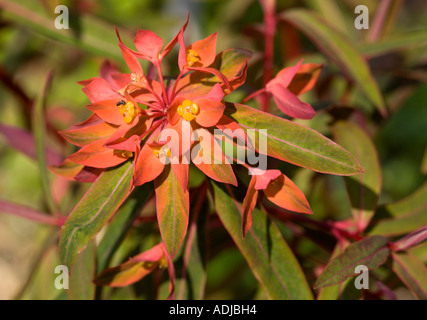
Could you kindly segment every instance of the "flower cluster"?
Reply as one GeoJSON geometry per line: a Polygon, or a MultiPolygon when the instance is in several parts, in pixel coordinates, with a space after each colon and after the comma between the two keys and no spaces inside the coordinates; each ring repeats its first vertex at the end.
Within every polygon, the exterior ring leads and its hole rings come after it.
{"type": "MultiPolygon", "coordinates": [[[[233,70],[222,73],[218,68],[216,49],[217,33],[188,45],[184,41],[184,32],[188,23],[188,19],[176,36],[163,48],[163,40],[154,33],[147,30],[139,30],[134,40],[136,51],[125,46],[116,28],[120,48],[131,73],[121,73],[107,62],[101,67],[101,77],[79,82],[84,86],[83,91],[92,103],[86,107],[94,113],[88,120],[63,132],[62,135],[70,142],[80,147],[79,151],[69,156],[67,160],[82,167],[75,168],[80,171],[73,178],[82,181],[93,181],[102,170],[116,166],[132,158],[135,166],[133,184],[140,185],[156,179],[165,168],[165,157],[182,157],[183,153],[197,147],[194,139],[185,140],[182,131],[188,129],[190,138],[193,131],[202,128],[209,132],[216,128],[237,128],[238,124],[224,115],[225,106],[223,102],[224,97],[244,83],[246,77],[247,59],[250,55],[246,52],[246,57],[233,66],[233,70]],[[178,64],[180,72],[176,79],[166,81],[162,71],[162,61],[179,42],[178,64]],[[170,144],[163,133],[168,129],[174,129],[181,137],[179,146],[170,144]],[[152,70],[146,75],[138,59],[148,60],[152,65],[152,70]],[[204,78],[211,81],[200,81],[204,78]]],[[[236,184],[236,179],[229,163],[207,165],[203,163],[197,166],[208,176],[222,182],[236,184]],[[227,172],[222,178],[215,171],[227,172]]],[[[170,165],[186,190],[188,182],[188,163],[182,164],[180,160],[170,165]]],[[[198,146],[201,154],[204,148],[198,146]]]]}

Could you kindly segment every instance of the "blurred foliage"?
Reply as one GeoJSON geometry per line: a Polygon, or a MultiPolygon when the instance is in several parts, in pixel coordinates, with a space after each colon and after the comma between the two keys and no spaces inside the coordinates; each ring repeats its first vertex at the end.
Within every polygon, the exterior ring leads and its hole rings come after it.
{"type": "MultiPolygon", "coordinates": [[[[83,107],[89,103],[77,82],[97,76],[101,65],[106,58],[126,71],[112,26],[119,27],[126,44],[130,46],[137,29],[150,29],[167,41],[177,33],[189,11],[191,17],[187,35],[193,41],[219,31],[217,52],[229,47],[240,47],[256,52],[249,67],[247,84],[228,99],[238,101],[262,82],[262,10],[258,2],[249,0],[146,0],[133,1],[97,0],[40,0],[16,1],[0,0],[0,123],[31,130],[30,118],[36,98],[49,69],[54,71],[54,78],[47,97],[46,120],[54,130],[47,129],[46,144],[56,153],[64,157],[75,149],[53,133],[88,118],[90,112],[83,107]],[[54,29],[55,8],[59,3],[70,7],[70,30],[54,29]]],[[[378,151],[383,174],[383,183],[379,205],[394,203],[410,195],[426,182],[427,166],[427,19],[427,3],[423,0],[394,1],[379,39],[369,42],[370,31],[354,29],[354,6],[361,4],[368,5],[372,22],[378,1],[368,0],[319,1],[305,0],[282,0],[277,3],[278,12],[295,7],[304,7],[316,11],[364,54],[381,89],[389,114],[384,119],[358,88],[347,81],[338,67],[319,51],[307,37],[282,24],[277,25],[275,66],[278,70],[302,57],[308,62],[325,63],[325,69],[314,91],[303,96],[319,113],[310,121],[297,121],[331,137],[330,125],[337,120],[350,120],[359,124],[373,140],[378,151]]],[[[8,215],[0,215],[0,276],[9,280],[0,283],[0,299],[20,298],[31,299],[63,299],[67,297],[54,288],[54,267],[59,264],[56,243],[48,239],[58,237],[51,228],[8,215]]],[[[214,215],[206,217],[211,224],[208,229],[209,249],[205,299],[248,299],[265,297],[244,259],[214,215]]],[[[20,204],[45,212],[48,208],[42,192],[37,162],[13,149],[0,133],[0,199],[20,204]]],[[[343,178],[319,174],[281,162],[277,167],[290,176],[306,195],[314,213],[314,221],[344,220],[352,216],[343,178]]],[[[313,285],[319,275],[320,267],[327,262],[335,246],[335,239],[309,224],[291,220],[277,221],[279,229],[300,261],[309,283],[313,285]]],[[[135,228],[131,229],[110,262],[111,267],[159,242],[155,222],[139,224],[137,219],[135,228]]],[[[157,282],[166,279],[166,274],[160,271],[147,277],[134,286],[121,289],[97,288],[97,297],[119,299],[167,297],[167,281],[155,292],[157,282]]],[[[69,213],[89,185],[74,184],[48,173],[54,200],[59,203],[61,212],[69,213]]],[[[382,277],[403,297],[412,297],[395,276],[387,272],[382,277]]],[[[411,249],[413,255],[426,262],[426,244],[411,249]]],[[[139,217],[148,216],[155,210],[153,201],[148,201],[139,217]]],[[[173,63],[164,67],[166,73],[174,74],[178,68],[173,63]]],[[[200,185],[201,179],[194,174],[189,186],[200,185]]],[[[104,230],[97,237],[96,245],[102,245],[104,230]]],[[[167,61],[176,61],[177,51],[167,61]]],[[[182,261],[178,259],[178,277],[182,261]]],[[[374,222],[383,217],[375,215],[374,222]]],[[[427,215],[426,206],[421,213],[427,215]]]]}

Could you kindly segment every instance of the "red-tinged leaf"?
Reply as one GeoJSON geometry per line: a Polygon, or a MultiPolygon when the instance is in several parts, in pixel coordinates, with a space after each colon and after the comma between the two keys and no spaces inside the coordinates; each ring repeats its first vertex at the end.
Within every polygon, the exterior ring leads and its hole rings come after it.
{"type": "Polygon", "coordinates": [[[213,75],[219,78],[222,84],[229,90],[231,89],[230,84],[227,78],[219,71],[217,69],[205,67],[202,68],[198,67],[187,67],[188,70],[194,71],[198,71],[202,73],[205,73],[213,75]]]}
{"type": "Polygon", "coordinates": [[[244,238],[252,226],[252,213],[257,203],[258,195],[258,190],[255,189],[255,185],[257,180],[257,176],[253,176],[248,187],[248,189],[245,197],[242,204],[242,233],[244,238]]]}
{"type": "Polygon", "coordinates": [[[109,137],[116,131],[117,127],[108,124],[96,115],[92,115],[91,117],[82,123],[73,126],[69,129],[60,132],[61,135],[69,142],[80,147],[82,147],[91,143],[96,140],[103,139],[109,137]]]}
{"type": "Polygon", "coordinates": [[[189,214],[189,195],[188,190],[183,189],[179,180],[170,166],[166,166],[161,175],[155,179],[156,203],[157,215],[160,231],[165,247],[171,258],[175,257],[181,245],[187,231],[189,214]]]}
{"type": "MultiPolygon", "coordinates": [[[[350,278],[348,279],[342,283],[332,286],[321,288],[318,291],[317,300],[338,300],[340,297],[344,289],[348,284],[351,280],[350,278]]],[[[344,251],[350,244],[350,242],[346,240],[342,240],[341,242],[337,243],[333,252],[329,260],[330,261],[331,261],[344,252],[344,251]]]]}
{"type": "Polygon", "coordinates": [[[182,78],[177,85],[177,92],[182,96],[205,96],[215,84],[224,82],[223,76],[229,80],[230,91],[232,91],[236,89],[244,83],[247,69],[247,60],[252,56],[252,52],[242,49],[227,49],[218,54],[215,61],[210,69],[215,69],[220,71],[219,78],[217,75],[209,74],[199,71],[194,72],[182,78]]]}
{"type": "Polygon", "coordinates": [[[97,168],[108,168],[113,167],[126,161],[127,159],[115,154],[113,149],[108,148],[104,146],[106,139],[97,140],[82,148],[74,154],[70,155],[67,159],[73,162],[86,166],[97,168]]]}
{"type": "Polygon", "coordinates": [[[337,142],[351,153],[362,166],[365,172],[362,174],[345,178],[346,185],[352,208],[353,217],[358,227],[358,231],[363,231],[368,225],[375,211],[381,190],[382,182],[382,174],[377,151],[374,144],[371,139],[360,127],[353,123],[349,122],[337,122],[333,128],[334,136],[337,142]]]}
{"type": "Polygon", "coordinates": [[[74,180],[85,183],[92,183],[96,181],[100,175],[101,173],[105,171],[105,169],[96,168],[90,167],[85,166],[78,174],[74,176],[74,180]]]}
{"type": "Polygon", "coordinates": [[[261,170],[257,168],[253,168],[249,170],[251,170],[251,174],[255,176],[256,176],[256,182],[255,186],[254,186],[256,190],[263,190],[267,189],[270,183],[274,180],[278,178],[282,175],[281,171],[277,170],[261,170]]]}
{"type": "MultiPolygon", "coordinates": [[[[111,63],[111,62],[107,60],[106,59],[101,66],[100,70],[100,74],[101,78],[108,82],[113,90],[117,91],[121,89],[131,82],[130,75],[128,74],[121,74],[116,66],[111,63]],[[117,81],[117,79],[122,79],[122,77],[127,77],[128,81],[122,85],[119,85],[120,81],[117,81]]],[[[83,82],[79,84],[88,85],[83,82]]]]}
{"type": "Polygon", "coordinates": [[[420,300],[427,300],[427,268],[424,263],[415,257],[407,253],[392,253],[393,263],[393,270],[410,291],[420,300]]]}
{"type": "Polygon", "coordinates": [[[300,213],[312,214],[309,204],[306,198],[303,193],[289,178],[282,174],[279,177],[272,181],[264,191],[264,193],[268,200],[280,207],[287,210],[300,213]]]}
{"type": "Polygon", "coordinates": [[[331,286],[344,282],[347,279],[355,276],[355,268],[359,265],[365,265],[370,270],[374,269],[385,263],[390,254],[390,250],[388,246],[388,241],[386,238],[379,236],[373,236],[354,243],[347,247],[345,251],[334,259],[330,261],[318,279],[315,284],[315,288],[319,288],[331,286]]]}
{"type": "Polygon", "coordinates": [[[205,38],[197,41],[187,47],[186,50],[194,50],[198,55],[200,60],[193,65],[196,67],[208,67],[214,62],[216,55],[216,48],[217,32],[205,38]]]}
{"type": "Polygon", "coordinates": [[[84,166],[80,164],[75,163],[67,159],[59,166],[48,166],[49,169],[54,173],[58,175],[69,179],[74,180],[73,178],[82,170],[84,166]]]}
{"type": "Polygon", "coordinates": [[[216,125],[216,127],[224,132],[224,134],[232,135],[236,137],[242,143],[247,143],[248,141],[247,136],[245,132],[239,125],[239,124],[225,115],[223,115],[216,125]]]}
{"type": "Polygon", "coordinates": [[[123,42],[121,38],[117,28],[115,27],[116,34],[119,41],[119,46],[122,52],[123,56],[124,59],[127,65],[131,72],[139,76],[143,76],[144,74],[142,67],[137,58],[134,51],[130,50],[123,42]]]}
{"type": "Polygon", "coordinates": [[[271,86],[267,89],[273,96],[275,102],[277,106],[282,112],[291,117],[301,119],[311,119],[315,116],[315,112],[311,105],[307,103],[302,102],[298,97],[291,92],[285,87],[279,84],[271,86]]]}
{"type": "Polygon", "coordinates": [[[96,265],[96,246],[95,241],[90,241],[86,249],[82,254],[78,256],[74,265],[73,272],[69,279],[69,288],[66,292],[70,300],[95,300],[95,285],[91,282],[94,276],[96,271],[95,267],[96,265]]]}
{"type": "Polygon", "coordinates": [[[94,281],[95,284],[103,286],[118,287],[124,287],[139,281],[159,267],[161,259],[164,257],[163,244],[160,244],[132,258],[128,261],[116,267],[106,269],[98,275],[94,281]]]}
{"type": "Polygon", "coordinates": [[[124,119],[120,112],[120,110],[116,103],[122,99],[121,95],[117,98],[108,100],[100,101],[87,106],[88,109],[96,114],[100,118],[106,122],[115,125],[119,126],[124,124],[124,119]]]}
{"type": "Polygon", "coordinates": [[[289,67],[282,70],[276,75],[276,77],[269,82],[266,87],[268,91],[270,88],[280,84],[282,87],[287,88],[291,83],[298,71],[300,70],[302,63],[302,59],[294,66],[289,67]]]}
{"type": "MultiPolygon", "coordinates": [[[[150,128],[154,118],[148,118],[145,116],[138,116],[132,123],[128,124],[124,123],[119,127],[117,129],[109,138],[106,143],[105,146],[116,149],[120,149],[113,146],[123,143],[124,141],[128,141],[128,143],[133,144],[135,139],[129,139],[134,136],[138,136],[138,137],[142,135],[150,128]]],[[[135,152],[131,144],[127,149],[121,149],[122,150],[127,150],[135,152]]]]}
{"type": "Polygon", "coordinates": [[[359,87],[384,116],[387,113],[382,95],[377,83],[372,74],[366,61],[353,44],[339,32],[330,26],[324,19],[314,12],[304,9],[288,10],[279,17],[290,23],[300,30],[314,42],[322,52],[339,66],[343,72],[356,82],[359,87]]]}
{"type": "Polygon", "coordinates": [[[28,207],[13,203],[2,200],[0,200],[0,212],[17,216],[30,220],[37,222],[55,226],[60,226],[64,223],[65,219],[58,217],[54,217],[50,215],[28,207]]]}
{"type": "Polygon", "coordinates": [[[199,143],[195,145],[191,152],[192,156],[191,158],[193,163],[210,178],[223,183],[231,184],[237,187],[237,181],[232,168],[222,151],[221,147],[210,132],[204,129],[199,129],[195,131],[196,139],[199,143]]]}
{"type": "Polygon", "coordinates": [[[259,210],[255,207],[253,217],[253,223],[245,238],[242,238],[242,225],[241,220],[242,204],[235,199],[230,187],[224,186],[225,190],[216,183],[213,183],[214,202],[217,213],[226,229],[233,239],[242,254],[246,260],[253,274],[263,288],[266,294],[269,299],[282,300],[287,299],[292,300],[303,300],[312,299],[312,293],[308,285],[303,272],[296,258],[284,240],[274,221],[271,221],[264,211],[259,210]]]}
{"type": "Polygon", "coordinates": [[[216,125],[222,117],[225,109],[225,106],[221,102],[213,100],[205,99],[198,99],[193,102],[198,105],[199,109],[199,113],[196,115],[195,120],[200,126],[205,127],[212,127],[216,125]]]}
{"type": "Polygon", "coordinates": [[[182,31],[178,36],[178,41],[180,45],[179,56],[178,63],[181,71],[188,66],[187,55],[188,50],[194,50],[198,57],[199,61],[195,62],[192,66],[199,68],[203,68],[208,67],[214,62],[216,55],[216,45],[217,33],[212,34],[206,38],[199,40],[190,45],[185,48],[184,35],[182,31]]]}
{"type": "MultiPolygon", "coordinates": [[[[4,138],[6,144],[15,149],[21,152],[31,158],[37,160],[35,143],[33,135],[31,132],[15,127],[3,124],[0,124],[0,133],[4,138]]],[[[62,164],[62,157],[52,150],[46,146],[46,161],[48,165],[56,166],[62,164]]]]}
{"type": "Polygon", "coordinates": [[[139,52],[153,62],[157,61],[159,57],[159,54],[163,46],[163,40],[153,32],[149,30],[138,30],[134,42],[136,47],[139,52]]]}
{"type": "MultiPolygon", "coordinates": [[[[247,61],[252,57],[252,52],[248,50],[237,48],[224,49],[220,54],[218,54],[212,67],[218,69],[231,83],[231,79],[236,79],[243,71],[247,65],[247,61]]],[[[214,77],[208,80],[211,82],[219,82],[221,79],[214,77]]]]}
{"type": "Polygon", "coordinates": [[[378,212],[384,214],[387,218],[376,221],[369,233],[371,234],[389,236],[397,236],[406,234],[423,227],[427,225],[427,217],[426,213],[427,201],[427,183],[426,183],[411,195],[404,199],[394,203],[381,207],[377,209],[378,212]]]}
{"type": "Polygon", "coordinates": [[[208,94],[202,98],[213,100],[220,102],[222,101],[225,95],[220,85],[219,84],[215,84],[208,94]]]}
{"type": "Polygon", "coordinates": [[[91,239],[93,239],[114,214],[131,192],[132,188],[131,181],[132,183],[133,165],[128,162],[119,167],[103,172],[82,198],[69,215],[65,223],[61,229],[61,235],[59,243],[59,254],[62,263],[71,268],[80,252],[84,250],[91,239]]]}
{"type": "Polygon", "coordinates": [[[189,177],[189,166],[188,164],[180,163],[178,164],[171,164],[172,168],[173,171],[177,178],[180,182],[183,189],[186,190],[188,189],[189,177]]]}
{"type": "Polygon", "coordinates": [[[135,165],[135,173],[134,184],[138,186],[138,185],[142,185],[157,178],[162,172],[165,166],[160,160],[160,159],[155,156],[153,152],[154,152],[153,148],[146,143],[141,150],[135,165]]]}
{"type": "Polygon", "coordinates": [[[163,60],[164,57],[167,56],[176,44],[178,41],[178,39],[179,35],[184,33],[188,24],[189,18],[189,14],[187,14],[186,21],[183,26],[173,39],[169,42],[163,50],[161,54],[161,59],[159,60],[163,60]]]}
{"type": "Polygon", "coordinates": [[[120,95],[115,92],[111,87],[109,83],[105,80],[100,78],[95,78],[86,86],[82,88],[82,90],[91,102],[91,103],[95,103],[101,101],[112,99],[120,100],[120,95]]]}
{"type": "Polygon", "coordinates": [[[401,251],[406,250],[417,245],[418,244],[426,240],[427,238],[427,226],[426,226],[422,228],[421,228],[402,238],[394,242],[392,245],[393,250],[397,252],[397,251],[401,251]]]}
{"type": "Polygon", "coordinates": [[[259,153],[260,148],[259,143],[261,137],[266,139],[268,150],[268,155],[275,158],[322,173],[326,173],[338,175],[353,175],[363,172],[363,170],[351,154],[340,146],[322,135],[318,132],[304,126],[246,106],[246,105],[226,103],[226,107],[225,114],[237,122],[248,133],[248,129],[255,129],[255,141],[253,141],[253,134],[250,142],[259,153]],[[267,132],[260,132],[259,129],[267,129],[267,132]]]}
{"type": "Polygon", "coordinates": [[[309,64],[302,64],[299,70],[288,87],[289,91],[298,96],[303,94],[311,90],[315,85],[322,71],[323,66],[318,64],[311,63],[309,64]]]}

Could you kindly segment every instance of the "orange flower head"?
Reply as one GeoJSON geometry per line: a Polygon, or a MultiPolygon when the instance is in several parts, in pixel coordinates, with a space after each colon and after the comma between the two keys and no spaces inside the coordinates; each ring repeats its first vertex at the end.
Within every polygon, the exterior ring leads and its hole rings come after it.
{"type": "Polygon", "coordinates": [[[137,109],[133,102],[129,101],[125,102],[122,100],[118,102],[117,105],[120,109],[120,113],[123,117],[126,124],[131,124],[137,115],[137,109]]]}
{"type": "Polygon", "coordinates": [[[191,49],[187,49],[189,50],[186,50],[186,55],[187,65],[191,67],[196,63],[200,61],[200,58],[198,54],[195,50],[191,49]]]}
{"type": "Polygon", "coordinates": [[[159,157],[163,156],[171,157],[171,149],[169,148],[163,148],[163,146],[155,146],[157,147],[153,147],[153,153],[157,158],[161,158],[159,157]]]}
{"type": "Polygon", "coordinates": [[[198,105],[194,103],[190,100],[187,99],[183,101],[181,105],[179,105],[177,110],[178,114],[185,120],[188,121],[192,121],[194,118],[199,112],[200,111],[198,105]]]}

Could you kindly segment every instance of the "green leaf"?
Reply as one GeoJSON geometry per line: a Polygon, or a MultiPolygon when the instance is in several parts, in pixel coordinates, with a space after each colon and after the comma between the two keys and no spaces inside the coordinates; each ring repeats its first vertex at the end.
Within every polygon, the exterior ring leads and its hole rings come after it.
{"type": "Polygon", "coordinates": [[[373,235],[396,236],[406,234],[423,227],[423,226],[427,225],[427,216],[426,212],[427,204],[427,183],[426,183],[414,193],[401,201],[387,205],[378,209],[378,213],[387,216],[387,218],[377,221],[369,233],[373,235]]]}
{"type": "Polygon", "coordinates": [[[316,13],[312,11],[304,9],[294,9],[287,11],[281,15],[281,18],[290,23],[300,30],[316,44],[319,49],[330,59],[336,63],[342,70],[346,74],[355,82],[369,99],[378,109],[384,116],[387,113],[379,87],[371,73],[367,63],[352,43],[344,36],[339,32],[333,28],[321,17],[316,13]]]}
{"type": "Polygon", "coordinates": [[[344,18],[337,2],[337,0],[325,0],[321,1],[315,0],[305,0],[308,6],[320,13],[323,17],[329,19],[329,20],[337,30],[346,35],[348,32],[345,19],[344,18]]]}
{"type": "MultiPolygon", "coordinates": [[[[217,56],[212,67],[217,69],[225,76],[230,79],[238,75],[241,71],[243,66],[247,60],[251,58],[252,52],[244,49],[236,48],[230,48],[224,50],[220,53],[217,56]]],[[[208,81],[216,82],[220,82],[220,79],[215,76],[208,81]]]]}
{"type": "Polygon", "coordinates": [[[41,185],[44,197],[50,213],[54,214],[58,214],[59,210],[53,198],[51,193],[48,175],[47,162],[45,148],[45,137],[46,133],[45,130],[46,126],[44,117],[46,105],[47,94],[53,77],[53,73],[49,72],[41,89],[36,101],[32,119],[33,135],[34,133],[36,147],[36,151],[40,176],[41,185]]]}
{"type": "Polygon", "coordinates": [[[77,258],[74,265],[73,272],[69,279],[69,290],[66,291],[70,300],[93,300],[95,297],[95,286],[92,282],[95,275],[96,251],[96,246],[94,241],[90,241],[85,251],[77,258]]]}
{"type": "MultiPolygon", "coordinates": [[[[3,19],[12,21],[25,26],[32,31],[54,40],[82,48],[87,51],[104,57],[108,57],[121,60],[122,56],[117,44],[118,42],[112,26],[105,23],[93,16],[79,16],[78,25],[74,26],[70,25],[70,29],[56,29],[54,22],[58,15],[53,12],[49,13],[41,6],[40,1],[22,0],[18,2],[7,0],[0,0],[0,7],[2,10],[3,19]]],[[[76,15],[77,13],[70,12],[70,14],[76,15]]]]}
{"type": "Polygon", "coordinates": [[[132,184],[133,166],[131,162],[128,162],[116,168],[104,172],[98,178],[71,212],[61,230],[61,235],[59,245],[59,251],[61,262],[71,268],[79,253],[83,251],[89,243],[115,213],[130,193],[132,189],[132,184]]]}
{"type": "Polygon", "coordinates": [[[335,138],[338,144],[345,148],[355,157],[365,170],[363,174],[344,178],[346,185],[352,208],[352,213],[359,231],[363,231],[368,225],[375,211],[382,185],[382,175],[377,152],[375,146],[370,138],[360,127],[353,123],[345,121],[340,121],[334,125],[333,130],[335,138]]]}
{"type": "Polygon", "coordinates": [[[351,154],[340,146],[316,131],[304,126],[249,107],[244,105],[228,103],[225,112],[231,117],[238,122],[241,127],[246,131],[251,128],[256,129],[255,138],[256,141],[250,141],[257,151],[260,151],[259,146],[260,137],[264,136],[267,140],[268,152],[269,156],[300,166],[319,172],[340,175],[353,175],[363,172],[363,170],[351,154]],[[267,133],[260,132],[259,129],[266,129],[267,133]]]}
{"type": "Polygon", "coordinates": [[[410,50],[418,47],[427,45],[427,29],[422,29],[420,30],[412,30],[408,32],[389,36],[385,39],[371,43],[361,44],[360,50],[362,53],[371,57],[378,56],[394,51],[410,50]]]}
{"type": "Polygon", "coordinates": [[[312,299],[312,293],[309,287],[299,264],[293,253],[287,245],[275,223],[269,219],[265,212],[257,209],[253,210],[253,223],[251,228],[244,239],[242,238],[241,225],[241,203],[234,198],[231,187],[226,185],[226,191],[213,182],[214,199],[216,210],[223,224],[246,260],[254,275],[263,287],[269,299],[274,299],[285,300],[283,299],[303,300],[312,299]]]}
{"type": "Polygon", "coordinates": [[[343,282],[349,278],[355,276],[355,268],[359,265],[364,265],[370,270],[374,269],[385,263],[390,253],[390,250],[388,246],[388,241],[386,238],[379,236],[373,236],[351,244],[344,252],[330,262],[319,277],[315,284],[315,288],[319,288],[336,285],[343,282]]]}
{"type": "Polygon", "coordinates": [[[427,268],[422,261],[411,255],[406,253],[392,253],[393,263],[393,270],[401,280],[416,297],[422,300],[427,300],[427,268]]]}
{"type": "Polygon", "coordinates": [[[167,165],[164,169],[162,173],[155,181],[156,200],[157,216],[161,235],[166,249],[172,258],[174,258],[181,246],[183,240],[187,231],[189,215],[189,197],[188,190],[184,190],[177,176],[171,168],[171,165],[167,165]]]}
{"type": "Polygon", "coordinates": [[[108,228],[98,246],[97,251],[97,255],[98,259],[97,268],[98,273],[108,266],[108,264],[125,237],[127,233],[132,226],[135,219],[139,216],[140,210],[149,196],[151,190],[149,190],[148,184],[146,184],[135,191],[132,196],[127,199],[127,200],[114,216],[108,227],[108,228]]]}
{"type": "MultiPolygon", "coordinates": [[[[351,279],[348,279],[342,283],[335,285],[321,288],[317,296],[317,300],[338,300],[343,291],[344,287],[347,285],[350,280],[351,279]]],[[[345,248],[348,247],[349,244],[346,240],[345,245],[343,245],[339,243],[336,245],[334,250],[331,256],[330,261],[331,261],[344,252],[345,248]]]]}
{"type": "MultiPolygon", "coordinates": [[[[184,258],[184,265],[187,259],[185,281],[180,281],[177,286],[177,300],[187,299],[192,300],[203,300],[204,298],[207,278],[206,265],[206,250],[207,246],[206,241],[206,222],[207,214],[199,214],[209,209],[206,207],[201,207],[198,214],[195,211],[190,225],[185,247],[184,258]]],[[[198,194],[197,199],[203,195],[204,194],[198,194]]],[[[185,277],[183,272],[181,279],[181,280],[185,277]]]]}

